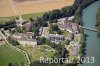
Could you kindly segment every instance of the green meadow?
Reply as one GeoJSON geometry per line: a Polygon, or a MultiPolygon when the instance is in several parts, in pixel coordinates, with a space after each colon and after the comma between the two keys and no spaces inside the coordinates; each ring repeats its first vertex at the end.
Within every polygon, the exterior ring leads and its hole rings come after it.
{"type": "Polygon", "coordinates": [[[24,55],[20,52],[16,51],[16,50],[11,48],[5,44],[6,45],[1,45],[0,48],[0,66],[8,66],[9,63],[18,64],[20,66],[21,66],[21,63],[24,63],[25,65],[26,66],[27,62],[27,61],[24,55]]]}
{"type": "MultiPolygon", "coordinates": [[[[40,17],[45,13],[43,12],[39,13],[34,13],[21,15],[24,20],[30,20],[28,19],[32,17],[33,19],[36,19],[37,15],[38,16],[40,17]]],[[[9,19],[15,19],[19,16],[12,16],[8,17],[4,17],[4,18],[9,19]]]]}

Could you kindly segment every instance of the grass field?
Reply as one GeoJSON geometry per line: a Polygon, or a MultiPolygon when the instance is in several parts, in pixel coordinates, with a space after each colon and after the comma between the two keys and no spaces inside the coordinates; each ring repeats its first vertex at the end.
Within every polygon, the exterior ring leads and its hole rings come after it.
{"type": "MultiPolygon", "coordinates": [[[[44,58],[47,57],[47,58],[52,58],[54,56],[54,52],[51,51],[44,50],[48,48],[47,46],[40,46],[39,49],[35,50],[35,51],[33,51],[33,53],[32,53],[32,59],[33,59],[33,61],[40,60],[40,57],[44,57],[44,58]]],[[[50,48],[50,47],[49,48],[50,48]]]]}
{"type": "Polygon", "coordinates": [[[48,58],[52,58],[54,56],[54,52],[56,51],[50,47],[46,45],[42,45],[34,48],[30,46],[27,46],[23,49],[26,50],[30,54],[30,57],[31,57],[32,61],[36,61],[40,59],[40,57],[48,57],[48,58]],[[49,50],[47,50],[49,48],[49,50]],[[50,51],[49,51],[50,50],[50,51]]]}
{"type": "MultiPolygon", "coordinates": [[[[29,18],[33,17],[31,18],[36,19],[37,16],[41,17],[44,13],[45,12],[40,12],[42,13],[36,13],[26,14],[22,15],[22,18],[25,20],[29,20],[29,18]]],[[[0,24],[1,24],[13,19],[15,19],[19,16],[12,16],[8,17],[4,17],[0,18],[0,24]]]]}
{"type": "Polygon", "coordinates": [[[0,66],[8,66],[9,63],[15,63],[13,64],[17,63],[21,66],[21,64],[22,62],[26,64],[26,62],[27,64],[26,59],[23,54],[9,47],[5,44],[6,45],[1,45],[0,48],[0,66]]]}
{"type": "Polygon", "coordinates": [[[66,36],[67,37],[70,33],[67,31],[62,31],[65,37],[66,36]]]}
{"type": "Polygon", "coordinates": [[[6,22],[10,20],[7,18],[0,18],[0,24],[4,24],[6,22]]]}
{"type": "MultiPolygon", "coordinates": [[[[27,14],[22,15],[22,18],[25,20],[29,20],[29,19],[31,16],[34,20],[38,15],[40,17],[45,13],[43,12],[39,13],[35,13],[27,14]]],[[[14,19],[18,17],[19,16],[12,16],[8,17],[4,17],[10,19],[14,19]]]]}

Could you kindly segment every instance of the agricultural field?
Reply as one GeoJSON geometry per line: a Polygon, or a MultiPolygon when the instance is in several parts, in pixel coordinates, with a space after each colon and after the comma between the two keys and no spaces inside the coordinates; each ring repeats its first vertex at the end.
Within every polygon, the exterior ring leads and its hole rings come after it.
{"type": "Polygon", "coordinates": [[[27,61],[23,54],[11,48],[5,44],[3,45],[1,45],[0,48],[0,66],[8,66],[9,63],[18,64],[21,66],[21,63],[24,63],[26,66],[27,62],[27,61]]]}
{"type": "MultiPolygon", "coordinates": [[[[65,6],[69,6],[73,4],[74,0],[14,0],[15,3],[17,7],[19,12],[20,12],[21,15],[26,14],[34,13],[38,13],[50,11],[54,9],[60,9],[65,6]]],[[[14,3],[12,3],[12,0],[0,0],[0,17],[4,17],[13,16],[19,15],[16,13],[16,9],[12,6],[14,6],[14,3]]]]}

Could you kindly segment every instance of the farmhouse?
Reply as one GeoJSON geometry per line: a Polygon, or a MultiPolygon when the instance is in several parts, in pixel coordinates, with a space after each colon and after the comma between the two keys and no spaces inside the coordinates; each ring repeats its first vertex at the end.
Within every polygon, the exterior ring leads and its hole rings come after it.
{"type": "Polygon", "coordinates": [[[13,36],[13,38],[18,40],[19,43],[23,45],[23,46],[28,45],[36,46],[37,45],[37,41],[34,37],[34,33],[30,32],[25,32],[27,33],[17,33],[13,34],[12,38],[13,36]]]}
{"type": "Polygon", "coordinates": [[[22,38],[18,39],[18,42],[25,47],[25,45],[30,45],[34,47],[38,44],[37,43],[36,39],[31,39],[25,38],[22,38]]]}
{"type": "Polygon", "coordinates": [[[61,42],[65,41],[65,37],[62,35],[54,34],[50,34],[48,35],[44,38],[48,38],[47,39],[58,44],[60,42],[61,42]]]}
{"type": "Polygon", "coordinates": [[[32,22],[31,21],[27,21],[23,23],[22,24],[22,28],[26,29],[27,30],[31,28],[32,26],[32,22]]]}

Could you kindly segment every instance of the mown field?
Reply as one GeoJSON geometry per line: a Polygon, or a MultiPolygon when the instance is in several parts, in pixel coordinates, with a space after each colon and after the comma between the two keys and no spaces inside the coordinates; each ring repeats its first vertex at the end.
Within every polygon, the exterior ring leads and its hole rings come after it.
{"type": "MultiPolygon", "coordinates": [[[[24,20],[30,20],[28,19],[32,17],[34,20],[38,15],[40,17],[45,13],[43,12],[39,13],[34,13],[21,15],[24,20]]],[[[4,18],[11,19],[15,19],[19,16],[12,16],[8,17],[6,17],[4,18]]]]}
{"type": "MultiPolygon", "coordinates": [[[[26,14],[22,15],[22,18],[25,20],[29,20],[29,18],[33,17],[31,18],[36,19],[38,15],[40,17],[45,13],[43,12],[40,13],[36,13],[26,14]]],[[[17,16],[12,16],[8,17],[4,17],[0,18],[0,24],[4,24],[4,23],[13,19],[15,19],[19,17],[17,16]]]]}
{"type": "Polygon", "coordinates": [[[32,57],[36,62],[36,60],[40,60],[40,57],[42,57],[46,58],[44,57],[51,58],[54,56],[54,52],[53,52],[51,47],[45,45],[43,46],[37,47],[39,48],[35,51],[34,52],[33,50],[32,57]]]}
{"type": "Polygon", "coordinates": [[[33,48],[32,46],[27,46],[23,48],[24,50],[30,54],[30,57],[32,61],[39,61],[40,59],[40,57],[44,57],[51,58],[54,56],[55,52],[55,50],[50,47],[46,45],[43,45],[39,46],[33,48]]]}
{"type": "Polygon", "coordinates": [[[0,66],[8,66],[9,63],[18,64],[21,66],[21,62],[22,63],[26,64],[27,62],[25,57],[22,53],[15,50],[9,47],[5,44],[6,45],[1,45],[0,48],[0,66]]]}

